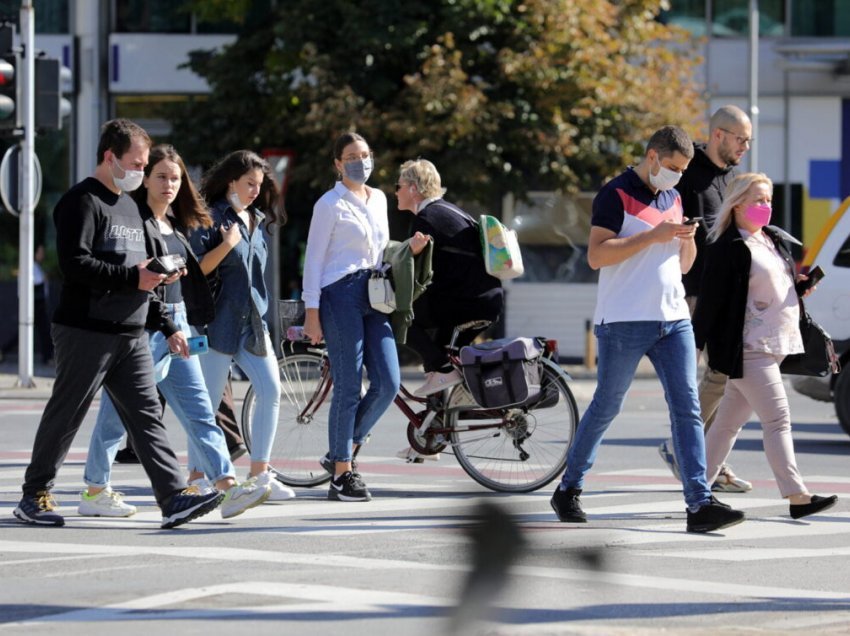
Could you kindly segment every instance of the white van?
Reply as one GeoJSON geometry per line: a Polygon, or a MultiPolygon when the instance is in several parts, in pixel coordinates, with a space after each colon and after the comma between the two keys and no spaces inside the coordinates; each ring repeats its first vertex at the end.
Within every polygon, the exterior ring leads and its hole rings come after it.
{"type": "Polygon", "coordinates": [[[818,284],[816,290],[805,299],[806,306],[812,317],[832,338],[841,363],[842,371],[837,374],[822,378],[798,376],[793,376],[792,385],[798,392],[821,401],[834,401],[839,422],[843,429],[850,435],[850,371],[843,370],[850,364],[850,211],[850,197],[848,197],[829,220],[807,253],[801,267],[804,273],[818,264],[825,271],[825,277],[818,284]]]}

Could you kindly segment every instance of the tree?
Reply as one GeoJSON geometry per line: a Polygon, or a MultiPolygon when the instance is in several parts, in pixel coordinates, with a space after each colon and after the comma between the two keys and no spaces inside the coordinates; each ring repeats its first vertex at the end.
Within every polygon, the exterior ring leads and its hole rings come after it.
{"type": "Polygon", "coordinates": [[[270,5],[273,15],[249,18],[249,1],[197,0],[192,7],[206,18],[245,19],[245,27],[235,44],[218,53],[197,53],[189,65],[209,82],[212,93],[184,104],[173,114],[174,141],[190,160],[207,164],[229,151],[241,147],[288,147],[297,153],[287,204],[291,214],[308,214],[313,202],[332,182],[331,143],[341,131],[358,130],[376,151],[375,184],[390,188],[402,160],[422,156],[435,162],[455,200],[478,201],[493,207],[507,191],[521,196],[529,189],[593,189],[642,153],[645,140],[659,126],[674,122],[697,134],[706,109],[695,74],[699,60],[686,33],[654,19],[666,3],[661,0],[447,0],[387,3],[383,0],[289,0],[270,5]]]}

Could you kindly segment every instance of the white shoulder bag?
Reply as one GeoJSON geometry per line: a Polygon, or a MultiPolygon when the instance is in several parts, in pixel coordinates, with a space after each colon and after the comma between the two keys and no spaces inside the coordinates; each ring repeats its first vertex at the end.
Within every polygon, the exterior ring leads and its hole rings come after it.
{"type": "MultiPolygon", "coordinates": [[[[392,314],[396,309],[396,299],[391,277],[389,265],[385,264],[380,268],[372,270],[367,286],[370,305],[375,310],[385,314],[392,314]]],[[[374,262],[374,245],[372,239],[371,227],[360,218],[359,211],[352,209],[354,215],[364,228],[369,246],[370,262],[374,262]]]]}

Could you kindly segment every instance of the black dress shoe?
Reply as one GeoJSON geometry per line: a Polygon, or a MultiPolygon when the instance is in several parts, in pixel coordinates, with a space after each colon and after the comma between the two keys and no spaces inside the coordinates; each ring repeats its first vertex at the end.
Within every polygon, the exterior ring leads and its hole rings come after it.
{"type": "Polygon", "coordinates": [[[823,497],[816,495],[811,495],[811,503],[798,505],[790,504],[790,516],[794,519],[799,519],[822,511],[833,507],[837,501],[837,496],[833,495],[828,497],[823,497]]]}

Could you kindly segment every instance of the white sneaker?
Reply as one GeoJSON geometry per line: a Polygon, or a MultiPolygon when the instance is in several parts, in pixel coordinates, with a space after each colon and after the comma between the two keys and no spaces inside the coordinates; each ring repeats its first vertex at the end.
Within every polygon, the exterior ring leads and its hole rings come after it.
{"type": "Polygon", "coordinates": [[[455,368],[446,373],[432,372],[430,375],[426,374],[426,382],[421,386],[413,391],[413,395],[419,397],[424,397],[462,383],[463,380],[460,374],[455,368]]]}
{"type": "Polygon", "coordinates": [[[395,453],[397,458],[404,460],[408,463],[422,463],[426,460],[433,461],[438,461],[440,458],[440,453],[429,455],[425,455],[418,452],[411,447],[407,447],[395,453]]]}
{"type": "Polygon", "coordinates": [[[268,486],[271,491],[268,501],[283,501],[295,498],[296,494],[294,490],[277,480],[270,471],[262,473],[254,478],[256,482],[259,486],[268,486]]]}
{"type": "Polygon", "coordinates": [[[214,493],[216,489],[210,481],[203,477],[190,481],[188,485],[190,487],[195,487],[197,490],[197,494],[205,495],[214,493]]]}
{"type": "Polygon", "coordinates": [[[222,518],[231,518],[243,513],[246,510],[264,503],[271,495],[271,487],[267,486],[260,486],[255,479],[249,479],[239,484],[235,485],[225,492],[225,497],[222,502],[220,508],[222,518]]]}
{"type": "Polygon", "coordinates": [[[86,490],[81,492],[81,500],[78,509],[78,514],[82,516],[103,517],[128,517],[134,515],[137,511],[137,507],[124,503],[122,498],[123,494],[112,490],[110,486],[95,495],[91,496],[86,494],[86,490]]]}

